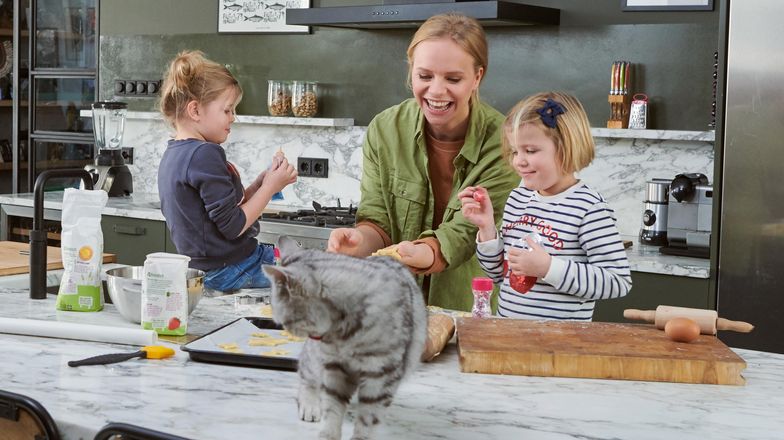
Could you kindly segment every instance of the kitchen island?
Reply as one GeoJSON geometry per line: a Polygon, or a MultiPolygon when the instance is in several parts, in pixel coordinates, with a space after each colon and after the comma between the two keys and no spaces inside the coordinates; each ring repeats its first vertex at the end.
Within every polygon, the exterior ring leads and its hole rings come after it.
{"type": "MultiPolygon", "coordinates": [[[[451,342],[438,358],[422,366],[402,384],[377,435],[382,439],[582,439],[586,438],[647,439],[780,439],[784,430],[784,355],[742,350],[735,350],[747,363],[745,386],[728,386],[468,374],[460,373],[455,345],[451,342]]],[[[319,425],[298,421],[295,399],[297,375],[292,372],[208,364],[191,361],[186,353],[178,350],[173,358],[162,360],[133,360],[111,365],[69,368],[67,361],[105,353],[135,350],[129,346],[0,334],[4,354],[0,363],[0,389],[25,394],[39,401],[52,415],[65,439],[89,439],[108,422],[125,422],[197,439],[316,439],[319,425]]],[[[0,289],[0,316],[37,319],[94,322],[102,325],[135,326],[122,320],[111,304],[99,313],[55,312],[54,297],[33,302],[25,289],[0,289]]],[[[203,334],[241,316],[259,315],[259,305],[236,305],[234,295],[202,299],[192,316],[190,331],[203,334]]],[[[343,438],[350,437],[351,421],[346,419],[343,438]]],[[[267,291],[259,289],[242,294],[264,295],[267,291]]],[[[349,419],[355,415],[355,402],[349,408],[349,419]]]]}

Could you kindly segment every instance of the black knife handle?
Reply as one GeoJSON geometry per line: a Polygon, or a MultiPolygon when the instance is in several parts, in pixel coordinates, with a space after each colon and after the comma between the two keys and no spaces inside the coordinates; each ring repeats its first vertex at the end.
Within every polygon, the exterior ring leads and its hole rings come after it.
{"type": "Polygon", "coordinates": [[[98,365],[116,363],[138,357],[146,358],[146,352],[140,351],[131,353],[117,353],[101,355],[75,361],[69,361],[67,366],[74,367],[89,365],[98,365]]]}

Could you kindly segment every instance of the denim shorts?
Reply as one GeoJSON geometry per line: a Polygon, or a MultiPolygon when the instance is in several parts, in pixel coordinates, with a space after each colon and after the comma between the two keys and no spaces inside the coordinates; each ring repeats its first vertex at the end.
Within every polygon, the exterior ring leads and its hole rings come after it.
{"type": "Polygon", "coordinates": [[[274,246],[265,244],[260,244],[248,258],[233,264],[207,272],[204,281],[204,285],[211,289],[221,291],[232,291],[244,288],[266,288],[271,286],[270,280],[264,274],[261,268],[263,264],[274,264],[274,246]]]}

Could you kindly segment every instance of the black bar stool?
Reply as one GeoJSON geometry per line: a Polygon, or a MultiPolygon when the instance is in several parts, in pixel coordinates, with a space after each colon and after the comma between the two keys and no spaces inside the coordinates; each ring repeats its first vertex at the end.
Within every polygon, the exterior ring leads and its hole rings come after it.
{"type": "Polygon", "coordinates": [[[186,438],[138,426],[125,423],[109,423],[100,430],[96,435],[94,440],[190,440],[186,438]]]}
{"type": "Polygon", "coordinates": [[[41,440],[60,440],[60,436],[55,423],[48,411],[37,401],[27,396],[7,391],[0,390],[0,431],[9,438],[19,438],[41,440]]]}

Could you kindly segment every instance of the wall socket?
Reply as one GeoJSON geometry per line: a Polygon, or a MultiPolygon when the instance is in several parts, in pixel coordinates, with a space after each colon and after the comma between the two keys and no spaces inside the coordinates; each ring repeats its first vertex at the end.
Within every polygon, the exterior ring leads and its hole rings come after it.
{"type": "Polygon", "coordinates": [[[161,84],[161,80],[126,80],[118,79],[114,81],[114,96],[135,97],[153,97],[159,94],[161,84]]]}
{"type": "Polygon", "coordinates": [[[328,178],[328,158],[319,158],[297,157],[297,165],[298,175],[302,177],[307,177],[328,178]]]}

